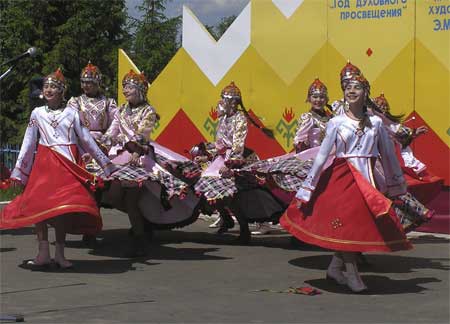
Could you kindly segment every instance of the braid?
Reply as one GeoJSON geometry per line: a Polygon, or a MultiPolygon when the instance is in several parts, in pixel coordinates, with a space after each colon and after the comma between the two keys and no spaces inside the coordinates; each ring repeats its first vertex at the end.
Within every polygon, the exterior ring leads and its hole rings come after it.
{"type": "Polygon", "coordinates": [[[370,119],[367,112],[367,107],[366,104],[363,108],[363,113],[364,115],[362,120],[360,121],[359,126],[360,129],[364,130],[365,127],[371,128],[372,126],[370,119]]]}
{"type": "Polygon", "coordinates": [[[373,100],[369,98],[368,101],[368,106],[377,112],[384,115],[387,118],[391,121],[397,123],[401,123],[404,118],[405,115],[404,114],[394,115],[390,113],[390,112],[386,110],[386,111],[381,110],[378,106],[373,100]]]}
{"type": "Polygon", "coordinates": [[[239,100],[239,104],[241,107],[240,111],[241,110],[249,121],[256,127],[262,131],[266,136],[272,139],[274,139],[274,135],[273,130],[270,129],[259,125],[250,115],[247,110],[246,110],[244,105],[242,99],[239,100]]]}

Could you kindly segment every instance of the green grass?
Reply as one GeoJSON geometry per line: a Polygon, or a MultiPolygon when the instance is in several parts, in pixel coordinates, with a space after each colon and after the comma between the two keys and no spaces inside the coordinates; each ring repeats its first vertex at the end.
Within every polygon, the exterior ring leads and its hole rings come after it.
{"type": "Polygon", "coordinates": [[[4,189],[0,190],[0,201],[9,201],[15,198],[15,197],[23,192],[23,188],[20,188],[22,187],[11,185],[8,189],[4,189]]]}

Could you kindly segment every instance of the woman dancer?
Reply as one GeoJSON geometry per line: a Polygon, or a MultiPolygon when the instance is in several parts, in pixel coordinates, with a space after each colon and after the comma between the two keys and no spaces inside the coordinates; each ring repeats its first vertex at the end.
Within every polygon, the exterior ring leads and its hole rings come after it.
{"type": "Polygon", "coordinates": [[[38,242],[38,254],[34,259],[25,262],[24,266],[32,268],[47,268],[51,263],[48,238],[48,225],[52,225],[55,229],[56,240],[54,261],[56,265],[64,269],[71,268],[73,264],[66,259],[64,254],[65,232],[94,235],[101,230],[102,222],[99,211],[90,187],[96,185],[97,179],[82,168],[80,150],[88,152],[103,169],[108,177],[116,168],[97,146],[86,128],[82,125],[77,110],[65,106],[64,95],[66,85],[64,76],[58,68],[54,73],[49,74],[44,80],[43,95],[47,102],[45,106],[35,108],[32,112],[15,168],[12,173],[11,177],[25,186],[23,194],[19,195],[1,211],[0,229],[25,227],[35,223],[38,242]]]}
{"type": "Polygon", "coordinates": [[[151,223],[145,221],[158,220],[169,223],[175,219],[189,219],[198,200],[193,193],[188,194],[188,184],[175,177],[157,163],[157,157],[168,159],[186,159],[150,140],[150,136],[159,117],[155,110],[147,101],[148,81],[143,73],[138,74],[131,70],[122,80],[123,92],[127,102],[119,108],[109,129],[101,139],[102,144],[109,149],[109,157],[117,164],[134,166],[133,172],[147,175],[140,182],[132,181],[115,181],[104,195],[103,202],[127,212],[132,227],[133,239],[131,248],[126,253],[127,257],[146,256],[147,241],[145,231],[151,232],[151,223]],[[181,200],[177,198],[186,198],[181,200]]]}
{"type": "Polygon", "coordinates": [[[443,179],[429,173],[425,164],[415,157],[410,145],[416,138],[428,132],[428,128],[423,126],[413,129],[406,126],[401,122],[403,116],[392,115],[390,111],[390,106],[383,93],[372,100],[374,104],[372,108],[373,113],[379,116],[383,121],[396,144],[396,148],[400,151],[400,156],[399,161],[402,167],[406,181],[408,185],[408,191],[422,203],[425,204],[429,202],[440,192],[443,183],[443,179]]]}
{"type": "Polygon", "coordinates": [[[411,249],[412,245],[406,238],[400,223],[391,206],[392,202],[377,190],[373,170],[376,158],[380,155],[385,175],[384,179],[390,198],[406,193],[406,187],[400,166],[394,153],[392,143],[379,117],[367,115],[367,104],[369,96],[369,84],[362,75],[353,75],[344,82],[344,96],[348,107],[343,114],[331,119],[327,126],[326,135],[311,169],[296,197],[280,221],[283,227],[302,241],[337,251],[334,256],[327,270],[327,276],[340,284],[345,284],[354,292],[361,292],[367,289],[358,272],[356,262],[357,252],[375,251],[386,252],[411,249]],[[322,172],[324,164],[332,150],[336,146],[336,157],[332,165],[322,172]],[[344,265],[347,271],[346,277],[342,271],[344,265]]]}
{"type": "Polygon", "coordinates": [[[247,121],[251,122],[263,131],[266,135],[271,136],[270,131],[258,125],[248,114],[243,105],[241,90],[232,82],[221,91],[220,109],[223,108],[217,129],[216,139],[213,145],[207,145],[209,154],[213,159],[194,186],[196,193],[202,197],[204,201],[215,206],[219,211],[223,221],[217,233],[222,234],[234,226],[232,215],[236,217],[240,226],[240,234],[238,241],[243,244],[248,244],[251,236],[248,226],[248,220],[253,218],[253,215],[258,214],[258,218],[268,220],[277,213],[281,213],[283,207],[279,203],[270,193],[260,188],[255,180],[235,175],[241,167],[256,160],[257,156],[252,151],[245,148],[245,142],[248,131],[247,121]]]}
{"type": "MultiPolygon", "coordinates": [[[[82,69],[80,77],[81,86],[83,93],[81,96],[73,97],[68,101],[68,105],[79,112],[81,122],[89,131],[94,140],[98,141],[110,126],[117,109],[116,103],[114,99],[105,97],[101,90],[102,76],[100,69],[90,62],[82,69]]],[[[89,154],[83,152],[82,156],[88,170],[96,167],[95,161],[90,158],[89,154]]],[[[89,246],[95,246],[96,240],[95,236],[89,235],[83,235],[83,242],[89,246]]]]}

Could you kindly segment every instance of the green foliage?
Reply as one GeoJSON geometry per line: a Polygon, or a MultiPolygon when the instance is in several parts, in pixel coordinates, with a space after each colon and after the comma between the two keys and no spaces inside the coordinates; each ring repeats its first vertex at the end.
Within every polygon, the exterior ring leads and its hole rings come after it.
{"type": "MultiPolygon", "coordinates": [[[[28,84],[31,78],[46,75],[60,66],[69,84],[67,98],[80,93],[79,77],[81,70],[90,60],[101,69],[104,77],[104,86],[107,90],[107,95],[115,97],[117,86],[117,48],[127,44],[127,16],[125,4],[125,0],[113,0],[103,1],[81,0],[72,1],[64,0],[0,0],[0,63],[18,55],[33,46],[39,49],[38,55],[34,58],[21,60],[7,78],[2,81],[0,96],[0,142],[20,143],[30,114],[28,84]]],[[[2,73],[7,69],[2,66],[2,73]]]]}
{"type": "Polygon", "coordinates": [[[138,8],[142,14],[141,20],[133,20],[131,27],[135,30],[134,37],[134,42],[131,47],[130,55],[132,59],[142,71],[144,71],[150,82],[155,79],[175,54],[180,46],[177,38],[181,21],[181,15],[173,18],[168,18],[164,15],[165,5],[168,0],[143,0],[141,4],[138,8]]]}
{"type": "MultiPolygon", "coordinates": [[[[104,79],[103,85],[107,96],[116,97],[117,84],[123,76],[117,76],[117,48],[124,48],[139,68],[145,72],[151,82],[157,77],[180,47],[180,35],[181,17],[167,18],[164,13],[166,3],[172,0],[142,0],[138,8],[143,16],[139,20],[128,17],[125,4],[126,0],[0,0],[0,63],[19,55],[32,46],[38,48],[38,55],[32,59],[28,58],[21,60],[9,75],[0,83],[0,143],[20,144],[31,112],[29,97],[29,82],[33,77],[44,76],[60,67],[68,83],[67,98],[81,94],[79,76],[82,68],[91,60],[102,72],[104,79]]],[[[207,27],[216,39],[220,38],[236,17],[224,17],[216,26],[207,27]]],[[[8,66],[2,66],[0,72],[5,72],[8,66]]]]}
{"type": "Polygon", "coordinates": [[[205,25],[205,27],[212,36],[217,40],[219,40],[236,18],[235,14],[227,17],[223,17],[219,23],[213,26],[207,25],[205,25]]]}

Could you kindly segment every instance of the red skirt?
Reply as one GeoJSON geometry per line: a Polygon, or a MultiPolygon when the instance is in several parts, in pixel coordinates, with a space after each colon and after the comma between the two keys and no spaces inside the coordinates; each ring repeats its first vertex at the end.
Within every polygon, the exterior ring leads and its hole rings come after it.
{"type": "Polygon", "coordinates": [[[379,251],[388,252],[411,249],[412,245],[407,239],[400,223],[391,205],[391,201],[378,191],[346,160],[337,158],[330,167],[323,172],[316,189],[310,201],[302,206],[300,210],[296,207],[296,198],[290,205],[280,220],[280,224],[293,235],[302,241],[325,248],[340,251],[366,252],[371,251],[379,251]]]}
{"type": "Polygon", "coordinates": [[[440,177],[429,174],[427,170],[422,171],[418,176],[412,169],[402,166],[402,169],[404,173],[404,177],[408,187],[408,191],[418,200],[423,204],[427,204],[433,200],[434,198],[438,196],[442,189],[444,181],[440,177]]]}
{"type": "Polygon", "coordinates": [[[419,201],[423,204],[427,204],[430,202],[441,192],[444,183],[444,179],[429,173],[428,170],[424,170],[418,175],[412,168],[406,167],[403,158],[402,158],[399,145],[396,145],[396,154],[399,162],[401,166],[406,183],[407,183],[408,191],[410,193],[419,201]]]}
{"type": "MultiPolygon", "coordinates": [[[[0,218],[0,229],[9,229],[25,227],[57,217],[64,217],[66,233],[79,234],[96,234],[102,229],[102,222],[97,205],[89,186],[94,180],[93,176],[81,167],[50,148],[39,144],[28,182],[22,194],[18,196],[1,211],[0,218]]],[[[80,158],[76,145],[71,145],[70,150],[78,162],[80,158]]]]}

